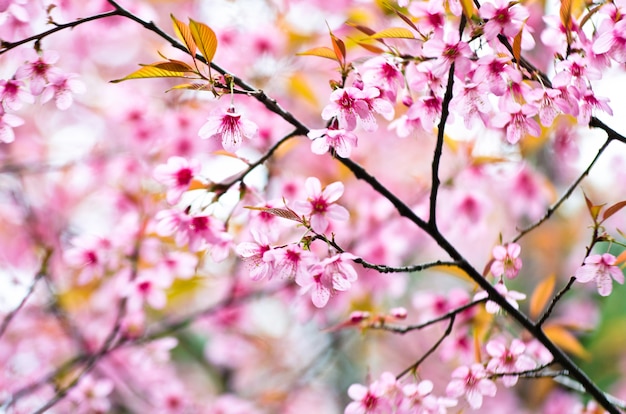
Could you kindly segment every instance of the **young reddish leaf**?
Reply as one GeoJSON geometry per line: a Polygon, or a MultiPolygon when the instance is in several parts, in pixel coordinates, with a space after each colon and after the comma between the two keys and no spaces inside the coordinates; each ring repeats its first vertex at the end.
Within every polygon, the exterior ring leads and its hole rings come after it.
{"type": "Polygon", "coordinates": [[[260,207],[246,206],[247,209],[262,211],[275,216],[302,223],[302,218],[295,213],[295,212],[288,208],[282,208],[260,207]]]}
{"type": "Polygon", "coordinates": [[[337,57],[334,51],[327,47],[316,47],[303,52],[298,53],[295,55],[301,56],[305,56],[307,55],[312,56],[316,56],[338,61],[337,57]]]}
{"type": "Polygon", "coordinates": [[[529,310],[530,316],[534,319],[538,317],[545,307],[552,296],[555,287],[556,279],[555,274],[552,274],[540,283],[536,287],[531,297],[529,310]]]}
{"type": "Polygon", "coordinates": [[[173,24],[174,30],[176,35],[186,47],[193,59],[195,59],[196,51],[196,45],[191,34],[189,27],[181,21],[177,20],[173,14],[170,14],[173,24]]]}
{"type": "Polygon", "coordinates": [[[368,27],[356,24],[350,23],[346,23],[350,26],[353,27],[368,36],[370,36],[376,33],[376,31],[368,27]]]}
{"type": "Polygon", "coordinates": [[[396,14],[415,31],[419,32],[418,28],[417,27],[408,16],[405,15],[397,10],[395,10],[396,14]]]}
{"type": "Polygon", "coordinates": [[[552,340],[555,344],[563,349],[563,350],[583,359],[588,359],[590,356],[589,352],[585,349],[576,337],[570,332],[561,326],[559,325],[544,325],[543,330],[547,337],[552,340]]]}
{"type": "Polygon", "coordinates": [[[148,65],[144,65],[138,70],[130,74],[123,78],[111,81],[111,83],[117,83],[131,79],[153,78],[174,77],[186,78],[185,75],[191,73],[187,64],[179,65],[179,64],[167,61],[168,62],[158,62],[148,65]]]}
{"type": "Polygon", "coordinates": [[[385,29],[376,33],[369,38],[373,39],[396,38],[414,39],[415,37],[411,31],[407,29],[403,28],[395,27],[385,29]]]}
{"type": "Polygon", "coordinates": [[[605,205],[597,205],[599,206],[593,205],[593,204],[589,198],[584,194],[585,199],[588,210],[593,220],[597,223],[597,219],[601,210],[601,208],[605,205]]]}
{"type": "Polygon", "coordinates": [[[343,65],[345,63],[346,55],[346,50],[344,42],[340,39],[338,38],[331,32],[330,34],[334,52],[336,56],[338,61],[343,65]]]}
{"type": "Polygon", "coordinates": [[[217,38],[212,29],[208,26],[190,19],[189,29],[192,37],[201,53],[209,63],[211,62],[217,49],[217,38]]]}
{"type": "Polygon", "coordinates": [[[561,21],[565,29],[567,41],[569,45],[571,42],[571,26],[572,18],[571,14],[572,8],[572,0],[561,0],[561,4],[559,12],[561,21]]]}
{"type": "Polygon", "coordinates": [[[624,201],[618,202],[606,209],[603,214],[603,221],[607,220],[610,217],[626,206],[626,200],[624,201]]]}
{"type": "Polygon", "coordinates": [[[515,60],[519,65],[519,63],[521,59],[521,46],[522,40],[523,26],[522,24],[522,28],[516,36],[514,37],[512,46],[512,50],[515,60]]]}

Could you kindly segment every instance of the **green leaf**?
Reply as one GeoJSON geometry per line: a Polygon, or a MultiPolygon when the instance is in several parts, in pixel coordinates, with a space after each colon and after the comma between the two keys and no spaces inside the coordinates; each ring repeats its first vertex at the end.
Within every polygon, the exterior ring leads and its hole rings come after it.
{"type": "Polygon", "coordinates": [[[316,47],[306,51],[297,53],[296,55],[301,56],[316,56],[338,61],[337,57],[334,51],[327,47],[316,47]]]}
{"type": "Polygon", "coordinates": [[[165,62],[157,62],[152,64],[144,65],[138,70],[130,74],[123,78],[111,81],[111,83],[117,83],[131,79],[153,78],[176,77],[185,78],[187,74],[193,73],[188,65],[182,62],[179,63],[167,61],[165,62]]]}
{"type": "Polygon", "coordinates": [[[370,36],[371,39],[396,38],[415,39],[415,37],[411,31],[405,28],[395,27],[391,27],[393,28],[384,29],[370,36]]]}
{"type": "Polygon", "coordinates": [[[182,22],[176,19],[172,13],[171,18],[173,22],[174,30],[176,35],[184,44],[192,57],[195,59],[196,51],[196,45],[190,31],[189,27],[182,22]]]}
{"type": "Polygon", "coordinates": [[[202,54],[209,63],[211,62],[215,54],[217,47],[217,38],[212,29],[208,26],[190,19],[189,29],[195,43],[202,54]]]}

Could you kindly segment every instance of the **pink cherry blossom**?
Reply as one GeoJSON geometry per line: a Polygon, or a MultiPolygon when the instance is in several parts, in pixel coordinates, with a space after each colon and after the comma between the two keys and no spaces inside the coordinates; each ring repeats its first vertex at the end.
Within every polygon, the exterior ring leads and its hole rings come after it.
{"type": "Polygon", "coordinates": [[[15,111],[21,109],[24,103],[28,103],[30,104],[34,102],[33,96],[27,91],[24,82],[18,79],[10,79],[8,80],[0,79],[0,103],[4,103],[7,108],[15,111]]]}
{"type": "Polygon", "coordinates": [[[66,250],[63,255],[64,261],[69,265],[76,268],[80,271],[78,279],[78,284],[83,285],[88,283],[96,278],[102,277],[109,266],[115,267],[115,262],[112,256],[112,243],[106,238],[90,235],[82,235],[72,239],[71,243],[73,246],[66,250]]]}
{"type": "Polygon", "coordinates": [[[114,389],[114,383],[110,380],[105,378],[95,379],[92,375],[88,375],[81,379],[77,386],[70,391],[69,397],[76,405],[75,412],[79,414],[100,413],[109,412],[111,405],[109,396],[114,389]]]}
{"type": "Polygon", "coordinates": [[[155,309],[163,309],[167,302],[167,298],[165,290],[171,286],[173,275],[161,272],[154,271],[154,269],[143,270],[134,280],[129,282],[125,294],[128,298],[128,305],[131,310],[140,310],[145,303],[155,309]]]}
{"type": "Polygon", "coordinates": [[[369,131],[375,131],[377,128],[377,123],[373,113],[376,112],[388,118],[392,118],[394,111],[392,106],[387,100],[380,98],[380,89],[373,87],[367,87],[362,90],[355,87],[337,88],[330,96],[330,103],[322,110],[322,118],[326,120],[337,119],[339,129],[344,129],[348,131],[353,131],[357,126],[357,120],[364,130],[369,131]]]}
{"type": "Polygon", "coordinates": [[[402,387],[403,398],[399,413],[406,414],[416,413],[421,414],[445,414],[448,408],[456,406],[458,402],[456,399],[440,397],[436,397],[432,393],[434,386],[431,380],[423,380],[418,383],[411,383],[407,384],[402,387]]]}
{"type": "Polygon", "coordinates": [[[235,250],[247,266],[252,280],[257,281],[261,280],[265,278],[271,279],[274,273],[274,261],[272,255],[267,255],[265,254],[271,250],[268,237],[264,234],[260,233],[253,229],[251,232],[255,242],[243,242],[237,245],[235,250]]]}
{"type": "Polygon", "coordinates": [[[51,69],[47,77],[48,83],[42,92],[40,99],[42,103],[48,102],[49,100],[54,99],[56,106],[59,110],[66,110],[73,104],[73,94],[80,94],[85,92],[85,86],[83,82],[77,79],[79,75],[73,74],[65,74],[51,69]]]}
{"type": "Polygon", "coordinates": [[[398,62],[386,56],[377,56],[365,62],[360,69],[362,80],[365,86],[378,88],[389,101],[394,102],[397,96],[397,92],[403,83],[403,77],[401,72],[398,68],[398,62]]]}
{"type": "Polygon", "coordinates": [[[16,72],[15,77],[20,80],[27,78],[30,82],[30,91],[33,95],[37,96],[41,95],[49,81],[48,77],[54,64],[59,60],[59,54],[53,51],[46,50],[39,56],[33,49],[29,49],[26,53],[27,63],[20,67],[16,72]]]}
{"type": "Polygon", "coordinates": [[[231,152],[235,152],[241,147],[243,138],[253,139],[258,134],[258,128],[256,124],[244,117],[241,113],[237,112],[234,106],[230,106],[227,110],[217,110],[212,113],[205,124],[199,130],[198,135],[203,139],[220,139],[224,149],[231,152]]]}
{"type": "Polygon", "coordinates": [[[305,189],[308,197],[307,201],[296,201],[293,208],[297,213],[305,215],[310,223],[312,230],[320,234],[325,232],[330,224],[328,219],[343,221],[349,220],[349,212],[343,207],[334,203],[340,198],[345,188],[341,182],[335,182],[328,185],[322,190],[320,180],[314,177],[309,177],[305,183],[305,189]]]}
{"type": "Polygon", "coordinates": [[[436,36],[427,41],[423,47],[423,52],[424,56],[437,58],[433,67],[433,73],[438,76],[444,76],[454,62],[456,70],[460,73],[464,74],[468,72],[471,66],[471,62],[469,58],[472,53],[467,43],[461,41],[457,30],[450,30],[445,33],[444,39],[441,39],[436,36]]]}
{"type": "Polygon", "coordinates": [[[496,277],[500,277],[505,276],[510,279],[516,278],[522,266],[522,261],[519,257],[522,248],[516,243],[510,243],[503,246],[495,246],[492,251],[492,253],[494,260],[490,268],[491,273],[496,277]]]}
{"type": "MultiPolygon", "coordinates": [[[[517,291],[510,290],[505,286],[503,282],[499,282],[494,285],[494,287],[502,297],[504,297],[507,302],[516,309],[520,308],[517,301],[526,299],[526,295],[517,291]]],[[[497,303],[492,300],[488,300],[485,305],[485,308],[488,313],[495,314],[499,312],[501,308],[497,303]]],[[[484,299],[488,297],[488,293],[485,291],[480,291],[474,295],[474,300],[484,299]]]]}
{"type": "Polygon", "coordinates": [[[586,258],[583,265],[576,271],[575,275],[577,282],[586,283],[595,280],[597,285],[598,293],[602,296],[609,296],[612,291],[612,279],[620,284],[624,284],[624,275],[620,268],[615,265],[616,261],[616,257],[609,253],[605,253],[601,255],[597,254],[590,255],[586,258]]]}
{"type": "Polygon", "coordinates": [[[230,236],[224,232],[224,225],[215,218],[208,215],[190,215],[175,209],[163,210],[155,215],[157,233],[162,236],[169,236],[174,235],[176,244],[180,246],[188,245],[190,250],[194,252],[201,251],[207,249],[209,245],[213,247],[212,255],[215,260],[222,257],[223,250],[228,248],[230,241],[230,236]]]}
{"type": "Polygon", "coordinates": [[[520,31],[524,22],[528,19],[529,13],[527,9],[519,3],[515,3],[511,6],[507,0],[495,0],[492,2],[486,2],[480,7],[479,12],[480,17],[487,20],[483,27],[486,39],[490,41],[494,39],[499,33],[509,38],[516,36],[520,31]]]}
{"type": "MultiPolygon", "coordinates": [[[[526,346],[520,339],[513,339],[508,348],[502,340],[495,339],[488,342],[485,349],[491,358],[487,365],[487,371],[498,374],[515,373],[523,372],[535,368],[536,364],[529,356],[525,355],[526,346]]],[[[501,377],[504,387],[512,387],[517,383],[519,375],[505,375],[501,377]]]]}
{"type": "Polygon", "coordinates": [[[600,33],[593,43],[592,51],[597,54],[601,54],[608,53],[613,59],[619,63],[626,63],[626,19],[622,19],[614,24],[606,24],[601,26],[599,32],[600,33]]]}
{"type": "Polygon", "coordinates": [[[368,387],[361,384],[353,384],[348,389],[348,394],[354,401],[348,404],[343,414],[387,414],[392,412],[393,406],[390,394],[396,391],[397,385],[395,377],[393,374],[387,372],[382,374],[380,379],[373,382],[368,387]]]}
{"type": "Polygon", "coordinates": [[[282,278],[295,279],[301,279],[307,275],[309,265],[312,265],[315,259],[314,255],[309,251],[304,249],[298,245],[293,244],[285,247],[274,248],[265,254],[272,257],[271,261],[274,265],[276,275],[282,278]]]}
{"type": "Polygon", "coordinates": [[[189,161],[183,157],[173,156],[168,159],[167,164],[162,164],[157,166],[154,171],[154,178],[168,187],[167,196],[168,203],[175,204],[179,201],[183,193],[187,190],[193,179],[200,171],[201,165],[197,159],[192,159],[189,161]]]}
{"type": "Polygon", "coordinates": [[[499,128],[505,128],[507,141],[511,144],[517,144],[525,135],[530,135],[535,137],[539,137],[541,133],[541,129],[538,123],[532,117],[538,113],[538,109],[534,105],[528,104],[519,105],[517,102],[509,101],[500,108],[504,111],[499,113],[492,119],[492,125],[499,128]]]}
{"type": "Polygon", "coordinates": [[[452,378],[446,389],[446,393],[450,397],[456,398],[464,396],[471,408],[475,410],[480,408],[483,403],[483,396],[495,397],[497,388],[494,382],[488,379],[488,375],[482,364],[475,363],[470,366],[461,366],[455,369],[451,374],[452,378]]]}
{"type": "Polygon", "coordinates": [[[318,263],[312,265],[307,271],[296,274],[296,282],[301,288],[301,295],[311,291],[311,298],[314,305],[319,308],[323,308],[328,302],[331,296],[337,292],[346,291],[350,289],[351,285],[357,278],[356,270],[349,264],[344,261],[355,259],[355,256],[347,253],[342,253],[326,259],[318,263]]]}
{"type": "Polygon", "coordinates": [[[321,155],[327,153],[331,146],[340,157],[348,158],[351,154],[352,148],[357,146],[358,139],[356,135],[351,132],[341,129],[325,128],[327,129],[310,130],[307,136],[312,140],[311,147],[311,151],[315,154],[321,155]]]}
{"type": "Polygon", "coordinates": [[[0,106],[0,142],[7,143],[12,143],[15,139],[15,134],[13,128],[20,126],[24,124],[24,120],[18,116],[10,113],[6,113],[1,104],[0,106]]]}

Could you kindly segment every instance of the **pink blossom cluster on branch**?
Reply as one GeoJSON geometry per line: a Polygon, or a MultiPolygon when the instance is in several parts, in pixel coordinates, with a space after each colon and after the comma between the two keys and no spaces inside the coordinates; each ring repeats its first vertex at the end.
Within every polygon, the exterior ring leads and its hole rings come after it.
{"type": "Polygon", "coordinates": [[[626,58],[626,4],[622,1],[579,2],[433,1],[362,2],[352,0],[211,2],[0,0],[0,367],[0,411],[10,413],[76,412],[189,413],[344,413],[567,412],[617,411],[626,409],[626,366],[622,341],[611,328],[624,316],[619,304],[624,280],[626,131],[609,127],[623,112],[620,90],[626,58]]]}

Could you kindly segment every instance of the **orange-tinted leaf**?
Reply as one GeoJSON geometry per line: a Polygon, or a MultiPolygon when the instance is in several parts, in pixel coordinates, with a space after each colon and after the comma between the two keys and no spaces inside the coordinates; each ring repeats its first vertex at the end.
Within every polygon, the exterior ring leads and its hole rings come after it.
{"type": "Polygon", "coordinates": [[[302,219],[295,212],[288,208],[280,208],[264,207],[260,207],[246,206],[245,208],[253,210],[261,211],[279,217],[302,223],[302,219]]]}
{"type": "Polygon", "coordinates": [[[521,46],[522,40],[523,26],[522,24],[522,28],[519,33],[515,36],[513,40],[512,49],[513,55],[517,63],[518,62],[519,63],[521,59],[521,46]]]}
{"type": "Polygon", "coordinates": [[[533,293],[530,300],[530,308],[529,310],[531,318],[536,319],[544,309],[551,297],[554,291],[556,281],[556,277],[553,273],[540,283],[538,284],[533,293]]]}
{"type": "Polygon", "coordinates": [[[415,31],[419,32],[418,28],[416,26],[410,18],[397,10],[395,10],[396,14],[415,31]]]}
{"type": "Polygon", "coordinates": [[[353,27],[358,30],[367,35],[370,36],[376,33],[376,31],[368,27],[361,25],[350,23],[346,23],[350,26],[353,27]]]}
{"type": "Polygon", "coordinates": [[[176,35],[186,47],[192,57],[195,59],[196,51],[196,45],[191,34],[189,27],[185,24],[176,19],[172,13],[171,18],[173,22],[174,30],[176,35]]]}
{"type": "Polygon", "coordinates": [[[593,218],[594,222],[597,222],[597,219],[601,210],[604,205],[605,204],[599,205],[594,205],[590,199],[584,194],[585,199],[588,210],[589,211],[592,218],[593,218]]]}
{"type": "Polygon", "coordinates": [[[313,105],[316,106],[319,104],[314,90],[310,84],[305,77],[299,74],[296,74],[290,78],[290,90],[294,92],[296,95],[300,96],[313,105]]]}
{"type": "Polygon", "coordinates": [[[378,47],[371,44],[359,41],[355,42],[360,46],[369,51],[376,54],[382,54],[386,52],[382,49],[378,47]]]}
{"type": "Polygon", "coordinates": [[[167,61],[168,62],[158,62],[148,65],[144,65],[138,70],[130,74],[123,78],[111,81],[112,83],[116,83],[131,79],[153,78],[174,77],[178,77],[182,78],[191,73],[185,65],[179,65],[179,64],[167,61]]]}
{"type": "Polygon", "coordinates": [[[411,31],[404,28],[395,27],[386,29],[380,31],[369,37],[375,39],[393,38],[397,38],[414,39],[415,37],[411,31]]]}
{"type": "Polygon", "coordinates": [[[603,214],[603,221],[606,220],[613,215],[623,208],[626,207],[626,200],[616,203],[605,210],[603,214]]]}
{"type": "Polygon", "coordinates": [[[561,0],[561,3],[559,12],[561,21],[565,28],[569,31],[571,28],[571,16],[572,4],[572,0],[561,0]]]}
{"type": "Polygon", "coordinates": [[[346,55],[346,50],[344,42],[340,39],[338,38],[331,32],[330,34],[334,52],[336,56],[338,61],[343,65],[345,63],[346,55]]]}
{"type": "Polygon", "coordinates": [[[473,1],[471,0],[460,0],[463,12],[468,21],[470,22],[472,21],[472,17],[476,14],[476,9],[473,1]]]}
{"type": "Polygon", "coordinates": [[[461,269],[457,266],[451,265],[438,265],[428,268],[431,270],[440,271],[453,276],[457,277],[461,279],[469,282],[475,284],[474,280],[468,275],[468,273],[461,269]]]}
{"type": "Polygon", "coordinates": [[[202,54],[208,62],[212,61],[217,49],[217,38],[212,29],[208,26],[190,19],[189,29],[195,43],[202,54]]]}
{"type": "Polygon", "coordinates": [[[588,351],[584,348],[577,338],[570,332],[559,325],[545,325],[543,330],[547,337],[563,350],[581,358],[587,359],[590,356],[588,351]]]}
{"type": "Polygon", "coordinates": [[[206,190],[208,186],[207,183],[197,179],[193,179],[189,185],[188,190],[190,191],[195,190],[204,189],[206,190]]]}
{"type": "Polygon", "coordinates": [[[327,47],[316,47],[303,52],[297,53],[297,55],[301,56],[305,56],[305,55],[322,57],[336,61],[338,60],[336,55],[334,51],[327,47]]]}
{"type": "Polygon", "coordinates": [[[615,264],[619,266],[620,265],[623,263],[626,263],[626,250],[623,250],[616,258],[616,262],[615,264]]]}

